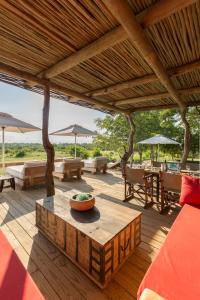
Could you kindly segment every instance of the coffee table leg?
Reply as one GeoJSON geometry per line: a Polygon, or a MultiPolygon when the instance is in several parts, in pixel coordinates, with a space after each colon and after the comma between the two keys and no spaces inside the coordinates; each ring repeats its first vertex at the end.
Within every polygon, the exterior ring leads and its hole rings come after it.
{"type": "Polygon", "coordinates": [[[16,179],[12,178],[10,180],[10,185],[13,190],[15,190],[15,180],[16,179]]]}
{"type": "Polygon", "coordinates": [[[4,180],[1,180],[0,185],[0,192],[2,192],[4,184],[4,180]]]}

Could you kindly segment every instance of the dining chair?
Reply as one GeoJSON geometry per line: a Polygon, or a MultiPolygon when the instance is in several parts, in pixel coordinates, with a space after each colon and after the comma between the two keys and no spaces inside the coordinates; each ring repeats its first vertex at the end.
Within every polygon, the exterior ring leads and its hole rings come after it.
{"type": "Polygon", "coordinates": [[[161,197],[160,202],[160,213],[162,213],[171,206],[172,203],[174,203],[178,202],[181,190],[181,183],[182,177],[181,173],[160,172],[159,174],[160,180],[161,197]]]}
{"type": "Polygon", "coordinates": [[[141,200],[145,202],[144,204],[144,208],[146,208],[152,205],[153,203],[153,175],[151,174],[146,175],[144,169],[140,168],[131,168],[127,166],[125,172],[125,197],[124,201],[128,201],[134,198],[134,195],[137,194],[141,200]]]}

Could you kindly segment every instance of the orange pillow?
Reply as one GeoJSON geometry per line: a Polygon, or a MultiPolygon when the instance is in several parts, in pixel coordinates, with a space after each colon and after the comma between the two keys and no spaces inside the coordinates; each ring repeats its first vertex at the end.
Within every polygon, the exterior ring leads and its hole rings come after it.
{"type": "Polygon", "coordinates": [[[184,205],[184,204],[188,204],[200,207],[200,179],[198,178],[193,177],[189,176],[182,176],[181,195],[180,194],[179,204],[184,205]]]}

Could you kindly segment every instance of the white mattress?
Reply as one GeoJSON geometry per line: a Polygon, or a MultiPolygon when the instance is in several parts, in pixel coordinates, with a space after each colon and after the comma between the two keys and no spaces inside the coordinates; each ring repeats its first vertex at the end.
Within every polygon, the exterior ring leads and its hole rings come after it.
{"type": "Polygon", "coordinates": [[[24,179],[25,176],[24,171],[24,165],[18,165],[16,166],[11,166],[6,168],[6,173],[14,177],[21,178],[19,179],[24,179]]]}
{"type": "Polygon", "coordinates": [[[87,168],[96,168],[97,164],[96,159],[86,159],[88,160],[83,160],[84,164],[84,167],[87,168]]]}
{"type": "Polygon", "coordinates": [[[57,162],[54,164],[55,168],[54,171],[59,173],[63,173],[64,171],[64,163],[62,162],[57,162]]]}

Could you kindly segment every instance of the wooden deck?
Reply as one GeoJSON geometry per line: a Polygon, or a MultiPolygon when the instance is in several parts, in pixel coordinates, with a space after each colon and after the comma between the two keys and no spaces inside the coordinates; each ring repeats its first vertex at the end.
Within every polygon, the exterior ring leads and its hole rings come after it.
{"type": "MultiPolygon", "coordinates": [[[[0,222],[2,230],[14,248],[21,260],[44,295],[46,299],[56,300],[61,299],[71,300],[78,299],[104,300],[105,299],[126,300],[135,299],[138,287],[149,265],[163,243],[169,230],[179,211],[178,207],[174,208],[168,215],[159,215],[155,207],[147,210],[143,209],[139,200],[135,199],[125,205],[143,212],[142,219],[142,242],[132,256],[124,265],[107,287],[102,291],[48,241],[40,234],[35,226],[35,201],[45,195],[45,190],[41,188],[25,191],[14,191],[8,190],[0,194],[0,222]]],[[[76,191],[89,192],[104,198],[108,201],[113,201],[118,203],[122,203],[123,195],[123,183],[121,179],[120,173],[114,172],[105,175],[97,175],[85,174],[82,181],[72,181],[67,183],[63,183],[56,181],[56,193],[62,193],[71,194],[76,191]]]]}

